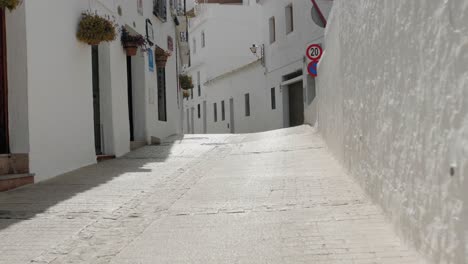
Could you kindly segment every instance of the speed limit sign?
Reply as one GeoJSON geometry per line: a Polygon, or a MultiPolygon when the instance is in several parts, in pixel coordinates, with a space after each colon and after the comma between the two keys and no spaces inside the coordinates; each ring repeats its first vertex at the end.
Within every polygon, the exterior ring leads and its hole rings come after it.
{"type": "Polygon", "coordinates": [[[320,45],[318,44],[313,44],[309,46],[308,46],[306,54],[309,59],[313,61],[319,61],[323,53],[323,51],[320,45]]]}

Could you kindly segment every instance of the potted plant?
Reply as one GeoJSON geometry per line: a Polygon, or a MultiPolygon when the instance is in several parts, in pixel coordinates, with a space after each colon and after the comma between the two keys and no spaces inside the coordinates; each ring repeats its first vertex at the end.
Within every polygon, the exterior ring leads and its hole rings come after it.
{"type": "Polygon", "coordinates": [[[183,93],[183,97],[184,99],[188,99],[190,96],[190,91],[188,90],[184,90],[183,93]]]}
{"type": "Polygon", "coordinates": [[[90,45],[98,45],[102,42],[107,41],[111,41],[115,40],[116,36],[116,27],[114,23],[108,18],[99,16],[99,15],[88,12],[82,14],[82,17],[78,27],[77,37],[79,41],[86,43],[90,45]]]}
{"type": "Polygon", "coordinates": [[[180,74],[179,76],[179,80],[181,88],[185,90],[193,89],[194,87],[192,80],[192,77],[184,74],[180,74]]]}
{"type": "Polygon", "coordinates": [[[122,26],[121,29],[121,41],[124,48],[125,49],[128,56],[135,56],[137,52],[138,48],[142,48],[142,50],[146,50],[147,48],[147,41],[143,36],[139,34],[135,35],[130,34],[126,28],[122,26]]]}
{"type": "Polygon", "coordinates": [[[157,67],[163,68],[166,64],[168,59],[171,55],[171,53],[166,51],[163,49],[157,46],[156,45],[155,54],[155,59],[157,67]]]}
{"type": "Polygon", "coordinates": [[[20,3],[20,0],[0,0],[0,8],[8,8],[10,11],[15,9],[20,3]]]}

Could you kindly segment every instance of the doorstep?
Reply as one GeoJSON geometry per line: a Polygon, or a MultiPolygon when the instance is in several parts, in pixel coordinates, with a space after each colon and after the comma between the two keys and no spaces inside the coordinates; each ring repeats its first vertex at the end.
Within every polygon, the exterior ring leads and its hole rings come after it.
{"type": "Polygon", "coordinates": [[[0,154],[0,175],[11,174],[20,174],[29,173],[29,159],[28,154],[0,154]]]}
{"type": "Polygon", "coordinates": [[[117,157],[114,155],[97,155],[97,162],[102,162],[108,160],[114,159],[117,157]]]}
{"type": "Polygon", "coordinates": [[[138,149],[147,145],[147,142],[145,141],[131,141],[130,144],[130,150],[132,151],[138,149]]]}
{"type": "Polygon", "coordinates": [[[14,174],[0,175],[0,192],[3,192],[34,183],[34,174],[26,173],[22,174],[14,174]]]}

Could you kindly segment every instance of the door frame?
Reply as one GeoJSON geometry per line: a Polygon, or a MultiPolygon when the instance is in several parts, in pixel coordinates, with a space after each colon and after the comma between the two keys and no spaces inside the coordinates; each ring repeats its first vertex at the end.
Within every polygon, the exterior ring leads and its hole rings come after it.
{"type": "Polygon", "coordinates": [[[9,135],[9,127],[8,94],[7,64],[6,33],[6,28],[5,9],[1,7],[0,12],[0,24],[1,22],[0,31],[0,39],[2,47],[0,51],[2,58],[1,64],[2,62],[2,67],[1,76],[2,74],[1,90],[3,97],[3,103],[2,101],[3,109],[3,118],[5,122],[5,138],[6,148],[5,153],[0,153],[1,154],[10,154],[9,135]]]}

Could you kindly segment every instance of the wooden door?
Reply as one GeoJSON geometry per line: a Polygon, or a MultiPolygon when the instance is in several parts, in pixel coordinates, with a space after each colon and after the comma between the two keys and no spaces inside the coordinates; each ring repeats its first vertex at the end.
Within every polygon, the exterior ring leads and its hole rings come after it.
{"type": "Polygon", "coordinates": [[[9,153],[8,114],[8,99],[7,84],[6,51],[6,45],[5,22],[5,13],[4,9],[0,9],[0,154],[4,154],[9,153]]]}

